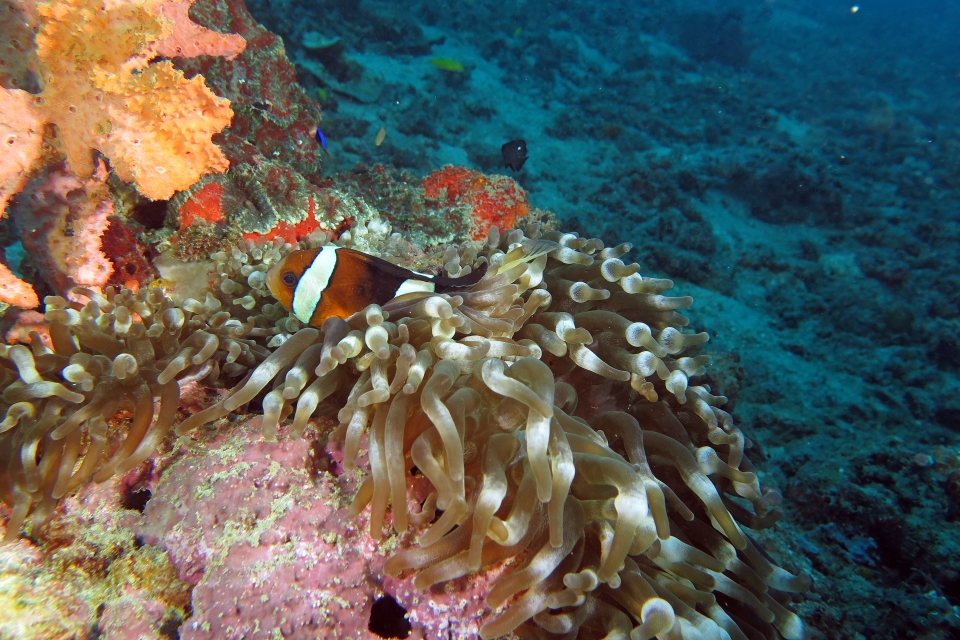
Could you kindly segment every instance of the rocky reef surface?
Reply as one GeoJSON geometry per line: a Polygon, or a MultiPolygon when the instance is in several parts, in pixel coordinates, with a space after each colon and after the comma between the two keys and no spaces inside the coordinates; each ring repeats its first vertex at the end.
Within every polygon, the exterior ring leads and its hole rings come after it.
{"type": "MultiPolygon", "coordinates": [[[[560,2],[488,3],[289,2],[216,0],[115,2],[100,16],[83,0],[55,3],[3,0],[0,132],[10,151],[0,163],[3,329],[7,342],[57,347],[43,308],[78,310],[88,298],[72,287],[157,292],[207,305],[204,289],[214,285],[224,311],[263,332],[248,336],[251,367],[298,328],[239,262],[225,281],[209,274],[237,248],[334,241],[378,253],[416,270],[439,270],[452,258],[443,247],[485,242],[491,229],[535,224],[633,248],[620,258],[647,278],[673,278],[676,292],[696,300],[684,313],[711,341],[692,353],[713,357],[696,382],[725,399],[761,483],[783,493],[782,520],[753,537],[782,566],[813,581],[791,604],[812,638],[948,638],[959,629],[960,381],[957,184],[955,7],[938,2],[905,16],[887,2],[856,12],[794,1],[742,7],[727,2],[581,5],[560,2]],[[116,56],[58,57],[68,42],[95,52],[106,28],[125,46],[116,56]],[[502,166],[500,145],[524,138],[531,155],[519,173],[502,166]]],[[[387,557],[414,540],[395,534],[377,542],[369,537],[370,513],[345,515],[360,480],[342,469],[335,409],[321,414],[301,440],[281,426],[279,443],[261,441],[263,394],[228,419],[181,437],[172,432],[130,470],[48,497],[57,487],[37,487],[33,502],[16,496],[30,481],[10,473],[0,514],[29,524],[0,550],[1,637],[268,637],[368,637],[374,602],[391,593],[404,611],[378,608],[402,638],[404,618],[429,637],[470,637],[491,615],[482,603],[498,576],[463,578],[425,592],[383,570],[387,557]],[[25,505],[47,523],[32,530],[25,505]]],[[[203,387],[183,378],[175,424],[221,400],[229,386],[203,387]]],[[[54,446],[36,443],[28,456],[8,412],[0,452],[12,468],[54,446]]],[[[132,405],[106,417],[113,433],[126,433],[137,414],[132,405]]],[[[580,400],[602,406],[608,386],[587,379],[580,400]]],[[[23,377],[17,354],[4,347],[5,372],[23,377]]],[[[411,510],[427,497],[422,479],[411,485],[411,510]]],[[[5,413],[20,396],[4,394],[5,413]]]]}

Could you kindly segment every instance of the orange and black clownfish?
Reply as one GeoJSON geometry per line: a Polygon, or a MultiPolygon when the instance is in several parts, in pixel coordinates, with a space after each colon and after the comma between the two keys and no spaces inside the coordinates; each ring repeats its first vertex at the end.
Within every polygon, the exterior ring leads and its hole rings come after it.
{"type": "Polygon", "coordinates": [[[319,328],[328,317],[336,316],[345,319],[374,303],[382,305],[400,295],[417,292],[426,294],[447,292],[468,287],[478,283],[488,269],[485,263],[476,270],[461,278],[432,276],[408,270],[376,257],[348,248],[332,246],[292,252],[268,271],[267,285],[275,297],[302,322],[319,328]]]}

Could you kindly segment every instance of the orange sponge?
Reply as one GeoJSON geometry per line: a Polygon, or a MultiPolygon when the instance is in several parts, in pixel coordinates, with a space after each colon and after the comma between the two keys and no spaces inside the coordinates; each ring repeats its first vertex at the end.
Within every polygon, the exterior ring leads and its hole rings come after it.
{"type": "MultiPolygon", "coordinates": [[[[190,21],[187,13],[194,0],[50,0],[34,6],[31,2],[28,24],[39,24],[36,40],[41,92],[38,96],[15,89],[0,88],[0,215],[4,213],[9,197],[23,188],[29,173],[43,153],[43,124],[55,124],[72,170],[82,179],[91,178],[95,168],[92,148],[106,155],[119,178],[134,183],[139,192],[153,200],[168,199],[176,192],[190,187],[205,173],[226,171],[230,163],[210,138],[230,124],[233,114],[228,100],[217,97],[207,87],[201,75],[188,79],[168,61],[150,62],[157,57],[212,55],[232,58],[244,50],[245,42],[241,36],[215,33],[190,21]]],[[[34,306],[39,303],[33,289],[0,264],[0,300],[19,306],[34,306]]]]}
{"type": "MultiPolygon", "coordinates": [[[[36,39],[44,90],[35,102],[44,120],[57,124],[71,168],[82,178],[90,177],[94,167],[90,150],[97,149],[107,156],[119,177],[134,184],[141,193],[151,199],[165,199],[193,184],[204,173],[225,171],[230,164],[210,138],[229,124],[233,114],[226,99],[218,98],[207,88],[201,75],[188,80],[169,61],[149,62],[161,50],[180,47],[182,55],[206,53],[196,33],[207,31],[192,23],[189,32],[196,37],[184,39],[185,26],[179,28],[164,15],[164,7],[179,19],[186,19],[186,9],[178,13],[174,9],[191,4],[182,0],[149,0],[133,3],[96,0],[55,0],[38,6],[41,26],[36,39]]],[[[234,55],[242,49],[243,39],[233,35],[225,52],[234,55]]],[[[225,53],[222,37],[208,39],[212,53],[225,53]]]]}
{"type": "Polygon", "coordinates": [[[0,302],[2,302],[23,308],[32,308],[39,305],[39,299],[32,286],[16,277],[4,264],[0,263],[0,302]]]}
{"type": "MultiPolygon", "coordinates": [[[[42,142],[42,123],[32,107],[34,96],[19,90],[0,90],[0,215],[5,210],[8,199],[23,188],[29,167],[41,152],[42,142]]],[[[19,279],[4,265],[0,263],[0,301],[24,308],[35,307],[40,303],[31,285],[19,279]]]]}
{"type": "Polygon", "coordinates": [[[0,215],[5,210],[8,199],[23,188],[27,178],[27,173],[34,160],[41,154],[42,142],[43,124],[33,107],[34,96],[23,91],[0,89],[0,215]]]}

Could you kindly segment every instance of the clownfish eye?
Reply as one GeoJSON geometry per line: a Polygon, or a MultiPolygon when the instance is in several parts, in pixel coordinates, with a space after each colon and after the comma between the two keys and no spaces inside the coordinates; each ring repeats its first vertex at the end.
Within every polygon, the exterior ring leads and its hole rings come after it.
{"type": "Polygon", "coordinates": [[[295,273],[289,271],[282,273],[282,280],[283,284],[289,287],[292,287],[296,285],[298,279],[295,273]]]}

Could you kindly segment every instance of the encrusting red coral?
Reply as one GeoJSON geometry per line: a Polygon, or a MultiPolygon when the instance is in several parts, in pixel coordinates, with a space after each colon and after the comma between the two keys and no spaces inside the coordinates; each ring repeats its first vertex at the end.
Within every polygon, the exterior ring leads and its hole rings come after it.
{"type": "Polygon", "coordinates": [[[447,166],[428,175],[422,182],[428,200],[435,200],[435,207],[466,206],[473,224],[469,234],[472,240],[484,239],[492,225],[502,228],[511,228],[521,219],[529,214],[531,209],[526,193],[512,178],[497,175],[487,176],[477,171],[463,167],[447,166]]]}
{"type": "Polygon", "coordinates": [[[210,181],[198,185],[184,201],[179,210],[179,227],[181,232],[192,226],[196,220],[200,219],[210,224],[214,224],[227,221],[222,208],[223,185],[215,181],[210,181]]]}
{"type": "Polygon", "coordinates": [[[125,219],[119,216],[111,216],[108,221],[108,225],[100,238],[101,249],[104,255],[108,256],[113,265],[113,270],[106,284],[127,288],[136,291],[149,284],[159,275],[151,260],[157,253],[138,240],[132,227],[125,219]]]}

